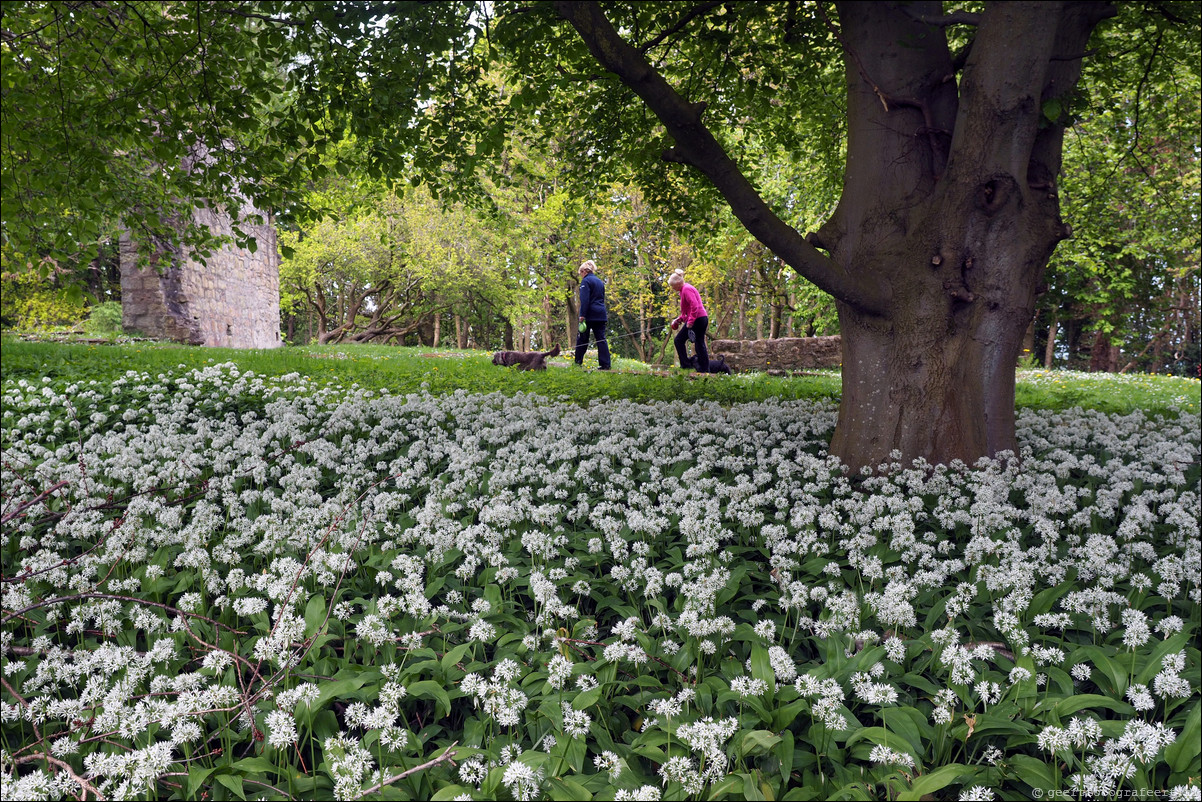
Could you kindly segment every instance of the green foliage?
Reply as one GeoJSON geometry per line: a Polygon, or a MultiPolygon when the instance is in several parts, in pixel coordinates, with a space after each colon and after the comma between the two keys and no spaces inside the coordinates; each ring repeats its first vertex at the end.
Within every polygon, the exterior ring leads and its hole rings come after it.
{"type": "Polygon", "coordinates": [[[59,281],[60,275],[55,272],[43,277],[36,272],[18,272],[13,274],[5,273],[0,282],[3,288],[0,294],[0,320],[6,328],[29,331],[49,330],[75,326],[81,322],[87,313],[86,301],[79,287],[73,284],[59,281]]]}
{"type": "Polygon", "coordinates": [[[122,321],[122,307],[120,302],[114,301],[107,301],[91,308],[87,319],[84,324],[85,330],[90,334],[99,336],[120,334],[123,330],[122,321]]]}
{"type": "Polygon", "coordinates": [[[1173,363],[1187,375],[1197,375],[1197,357],[1172,359],[1198,349],[1202,217],[1200,213],[1202,121],[1199,40],[1176,36],[1183,19],[1197,21],[1198,9],[1187,4],[1150,14],[1136,4],[1120,4],[1118,18],[1100,30],[1096,38],[1101,57],[1087,60],[1085,69],[1093,95],[1079,95],[1074,106],[1074,122],[1065,139],[1065,164],[1060,183],[1065,219],[1071,223],[1074,236],[1059,245],[1048,267],[1048,293],[1040,299],[1041,330],[1056,319],[1062,332],[1060,354],[1071,365],[1081,365],[1092,344],[1121,347],[1120,369],[1130,360],[1140,369],[1160,370],[1173,363]]]}
{"type": "Polygon", "coordinates": [[[288,193],[307,163],[298,147],[313,140],[305,121],[286,111],[296,83],[283,66],[289,59],[290,40],[281,29],[234,3],[65,4],[50,2],[20,2],[3,5],[4,40],[0,45],[0,69],[4,76],[0,123],[6,133],[0,148],[3,182],[4,247],[14,269],[25,269],[47,256],[64,265],[90,263],[104,242],[113,241],[122,219],[140,245],[188,243],[203,252],[216,244],[207,228],[179,230],[175,222],[188,219],[193,203],[240,208],[244,197],[279,214],[297,207],[298,199],[288,193]]]}
{"type": "MultiPolygon", "coordinates": [[[[7,337],[0,352],[0,365],[4,379],[41,382],[44,377],[58,386],[94,381],[109,383],[132,371],[154,374],[174,369],[197,369],[232,361],[242,369],[266,376],[304,375],[323,386],[358,387],[402,393],[425,391],[439,396],[467,390],[474,392],[529,393],[586,404],[596,396],[640,401],[711,401],[724,404],[771,400],[838,399],[841,390],[837,371],[813,371],[797,377],[776,377],[761,373],[701,377],[688,370],[653,370],[635,360],[615,359],[613,372],[595,371],[595,350],[591,349],[583,371],[572,367],[569,353],[550,360],[545,372],[524,372],[493,367],[490,352],[343,344],[258,351],[192,347],[150,342],[109,345],[70,345],[22,341],[7,337]]],[[[1061,371],[1018,372],[1017,407],[1042,410],[1066,410],[1078,407],[1125,415],[1139,410],[1171,416],[1202,411],[1198,380],[1168,376],[1087,374],[1061,371]]]]}
{"type": "Polygon", "coordinates": [[[6,341],[2,347],[6,516],[3,526],[5,704],[39,710],[36,730],[23,715],[5,718],[4,798],[27,798],[50,779],[82,778],[96,795],[230,799],[487,798],[837,799],[1048,796],[1115,761],[1132,796],[1194,793],[1199,769],[1199,590],[1189,571],[1197,554],[1198,402],[1181,418],[1066,412],[1022,415],[1028,455],[1019,462],[847,476],[824,456],[831,406],[786,398],[803,381],[779,380],[740,398],[727,378],[585,373],[558,364],[537,375],[492,367],[481,353],[345,346],[252,353],[175,347],[41,345],[6,341]],[[668,404],[632,404],[655,381],[678,397],[668,404]]]}

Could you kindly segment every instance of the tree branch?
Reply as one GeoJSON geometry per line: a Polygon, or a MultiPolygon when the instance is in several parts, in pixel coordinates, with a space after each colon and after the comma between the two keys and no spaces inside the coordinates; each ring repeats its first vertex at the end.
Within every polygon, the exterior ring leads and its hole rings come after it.
{"type": "Polygon", "coordinates": [[[701,3],[688,10],[678,21],[638,48],[638,52],[645,54],[651,49],[659,45],[666,39],[679,31],[692,20],[707,13],[714,8],[721,6],[723,2],[719,1],[701,3]]]}
{"type": "Polygon", "coordinates": [[[752,235],[767,246],[787,264],[828,294],[866,313],[881,314],[889,307],[890,290],[884,280],[876,276],[850,273],[806,242],[802,236],[773,212],[701,120],[705,105],[687,102],[648,62],[642,53],[622,39],[596,3],[557,0],[552,4],[558,14],[573,25],[594,57],[639,96],[664,125],[676,144],[665,157],[693,166],[709,179],[723,196],[736,216],[752,235]]]}
{"type": "Polygon", "coordinates": [[[945,28],[954,25],[964,25],[977,26],[980,21],[980,14],[966,11],[956,11],[943,15],[928,15],[915,12],[905,4],[900,4],[900,8],[913,20],[928,25],[945,28]]]}
{"type": "Polygon", "coordinates": [[[69,764],[45,753],[34,753],[29,755],[13,759],[13,764],[20,764],[39,761],[43,761],[53,765],[70,776],[73,782],[77,784],[83,792],[83,800],[87,800],[87,794],[91,793],[97,801],[107,799],[98,790],[75,772],[69,764]]]}
{"type": "Polygon", "coordinates": [[[427,762],[385,779],[376,785],[360,792],[354,798],[359,799],[405,777],[447,761],[454,765],[455,748],[459,742],[455,741],[452,745],[447,748],[441,755],[427,762]]]}

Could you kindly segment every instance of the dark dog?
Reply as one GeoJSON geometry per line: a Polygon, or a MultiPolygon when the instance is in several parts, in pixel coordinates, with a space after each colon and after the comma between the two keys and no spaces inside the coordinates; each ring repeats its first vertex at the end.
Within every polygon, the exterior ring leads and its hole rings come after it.
{"type": "Polygon", "coordinates": [[[521,370],[546,370],[545,359],[561,354],[559,346],[555,346],[551,350],[544,352],[499,351],[494,354],[492,361],[494,365],[507,366],[516,366],[521,370]]]}
{"type": "MultiPolygon", "coordinates": [[[[728,375],[732,374],[732,370],[725,362],[724,357],[718,357],[709,359],[708,370],[708,374],[724,374],[728,375]]],[[[691,367],[697,371],[697,359],[695,355],[691,359],[691,367]]]]}

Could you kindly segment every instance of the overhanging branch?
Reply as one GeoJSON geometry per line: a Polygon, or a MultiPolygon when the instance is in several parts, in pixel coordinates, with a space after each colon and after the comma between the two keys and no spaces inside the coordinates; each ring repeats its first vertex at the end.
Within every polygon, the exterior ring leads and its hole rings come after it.
{"type": "Polygon", "coordinates": [[[711,181],[749,232],[774,252],[788,265],[828,294],[866,313],[881,314],[888,309],[890,290],[882,279],[849,273],[807,242],[802,235],[782,220],[770,209],[725,150],[700,119],[705,105],[691,103],[681,96],[646,59],[643,54],[620,36],[595,2],[577,2],[558,0],[552,4],[558,14],[573,25],[595,59],[635,92],[664,125],[675,144],[667,156],[669,160],[691,165],[711,181]]]}

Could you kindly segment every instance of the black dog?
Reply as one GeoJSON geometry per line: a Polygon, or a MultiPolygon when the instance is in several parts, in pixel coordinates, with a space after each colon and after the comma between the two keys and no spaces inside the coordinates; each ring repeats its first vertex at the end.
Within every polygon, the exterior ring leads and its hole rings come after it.
{"type": "MultiPolygon", "coordinates": [[[[731,369],[725,362],[724,357],[710,358],[707,373],[712,374],[724,374],[729,375],[733,373],[731,369]]],[[[697,359],[695,355],[690,358],[691,362],[690,367],[697,371],[697,359]]]]}
{"type": "Polygon", "coordinates": [[[560,351],[559,346],[555,346],[551,350],[544,352],[499,351],[494,354],[492,361],[494,365],[507,366],[516,366],[521,370],[546,370],[545,359],[559,355],[560,351]]]}

